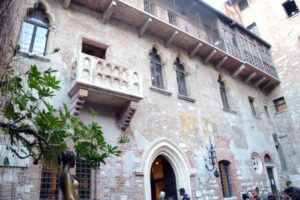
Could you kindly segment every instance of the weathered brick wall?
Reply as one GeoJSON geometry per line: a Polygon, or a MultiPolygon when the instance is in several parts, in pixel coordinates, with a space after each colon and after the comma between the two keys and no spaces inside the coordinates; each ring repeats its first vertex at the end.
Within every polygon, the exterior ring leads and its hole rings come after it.
{"type": "MultiPolygon", "coordinates": [[[[282,4],[287,1],[283,0],[279,0],[275,2],[271,0],[257,1],[259,0],[248,0],[249,7],[239,13],[242,18],[242,22],[246,27],[256,21],[261,37],[272,45],[272,51],[275,65],[281,81],[281,84],[269,97],[275,99],[279,97],[284,96],[288,106],[288,110],[284,112],[278,113],[275,116],[277,127],[277,134],[281,139],[278,140],[282,144],[288,165],[288,174],[292,175],[290,178],[294,180],[294,184],[300,185],[300,170],[299,166],[300,160],[300,147],[299,143],[300,129],[299,121],[300,115],[300,93],[299,91],[300,81],[298,77],[300,73],[300,69],[299,65],[300,59],[299,36],[300,29],[299,25],[300,21],[300,17],[299,13],[289,18],[286,13],[282,4]],[[279,136],[289,136],[287,137],[281,137],[279,136]]],[[[296,6],[300,7],[300,0],[295,0],[296,6]]],[[[233,18],[238,20],[238,14],[235,12],[233,18]]],[[[232,15],[234,13],[225,11],[225,13],[232,15]]],[[[237,6],[235,10],[239,10],[237,6]]]]}
{"type": "MultiPolygon", "coordinates": [[[[240,200],[241,194],[254,185],[261,187],[269,185],[265,168],[261,174],[256,174],[251,163],[251,154],[256,151],[262,159],[267,151],[271,155],[274,167],[280,174],[281,170],[272,135],[274,131],[272,121],[263,114],[260,118],[252,116],[248,96],[254,97],[261,111],[264,105],[272,106],[272,98],[253,87],[245,84],[241,80],[232,78],[228,72],[222,72],[227,85],[230,89],[233,104],[232,108],[236,113],[223,110],[218,81],[219,72],[210,65],[204,65],[201,59],[197,57],[190,59],[186,51],[175,46],[166,48],[162,40],[147,34],[143,38],[139,38],[136,29],[113,19],[105,25],[99,21],[100,14],[71,3],[70,9],[63,9],[61,1],[48,1],[48,10],[54,17],[49,35],[47,52],[57,47],[61,49],[59,53],[46,55],[46,61],[25,58],[20,66],[25,68],[31,63],[35,63],[43,70],[50,66],[58,71],[58,76],[62,83],[62,88],[52,100],[55,105],[60,106],[61,102],[71,103],[68,92],[71,87],[71,77],[72,65],[76,61],[82,37],[90,38],[108,45],[106,60],[138,71],[143,77],[142,87],[144,92],[144,99],[138,103],[138,108],[129,128],[125,133],[130,139],[130,143],[122,146],[124,153],[120,158],[113,158],[108,161],[106,166],[102,166],[100,171],[96,171],[96,178],[93,182],[93,195],[96,199],[119,200],[133,199],[137,200],[144,199],[145,191],[151,188],[145,189],[144,177],[136,174],[137,169],[141,164],[141,159],[150,143],[158,138],[165,137],[174,142],[187,158],[189,164],[194,171],[194,175],[190,177],[191,195],[195,198],[195,192],[201,192],[203,198],[222,199],[222,192],[220,180],[215,178],[206,171],[204,159],[208,156],[206,148],[210,134],[216,146],[218,160],[227,160],[232,164],[230,169],[234,195],[240,200]],[[155,43],[165,64],[165,75],[164,80],[167,85],[167,90],[173,94],[168,96],[150,90],[151,80],[149,53],[155,43]],[[177,56],[181,57],[186,67],[188,65],[191,96],[197,101],[193,103],[177,98],[176,72],[174,71],[173,64],[177,56]]],[[[116,125],[116,115],[115,110],[102,105],[86,104],[80,116],[84,120],[90,121],[91,117],[88,113],[88,108],[93,107],[99,115],[96,120],[102,124],[104,133],[108,141],[115,142],[122,132],[116,125]]],[[[28,170],[18,170],[20,180],[16,179],[15,184],[26,184],[29,188],[30,194],[25,191],[17,192],[15,188],[5,190],[0,194],[14,199],[14,194],[25,195],[20,199],[38,199],[40,169],[30,166],[28,170]]],[[[34,0],[27,0],[28,6],[32,6],[34,0]]],[[[275,174],[276,183],[279,184],[279,175],[275,174]]],[[[9,180],[2,184],[10,185],[9,180]]]]}

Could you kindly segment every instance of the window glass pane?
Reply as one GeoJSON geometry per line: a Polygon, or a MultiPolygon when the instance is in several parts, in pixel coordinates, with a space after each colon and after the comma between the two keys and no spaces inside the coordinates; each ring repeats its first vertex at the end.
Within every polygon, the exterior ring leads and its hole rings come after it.
{"type": "Polygon", "coordinates": [[[20,49],[20,51],[25,52],[29,52],[34,28],[34,25],[31,24],[26,22],[23,22],[22,25],[19,41],[20,49]]]}
{"type": "Polygon", "coordinates": [[[41,27],[37,27],[35,36],[34,43],[32,51],[32,53],[37,54],[39,54],[44,55],[44,54],[46,43],[48,31],[47,29],[41,27]]]}

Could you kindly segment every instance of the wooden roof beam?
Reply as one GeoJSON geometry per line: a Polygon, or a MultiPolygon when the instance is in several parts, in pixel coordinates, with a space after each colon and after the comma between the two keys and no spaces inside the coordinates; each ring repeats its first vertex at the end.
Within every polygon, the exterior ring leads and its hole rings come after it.
{"type": "Polygon", "coordinates": [[[211,59],[217,51],[215,49],[211,51],[205,59],[204,62],[204,64],[207,64],[211,59]]]}
{"type": "Polygon", "coordinates": [[[166,42],[165,45],[167,48],[170,46],[175,39],[178,34],[178,32],[179,31],[175,30],[166,42]]]}
{"type": "Polygon", "coordinates": [[[243,64],[241,64],[238,68],[232,75],[233,78],[235,78],[245,69],[245,65],[243,64]]]}
{"type": "Polygon", "coordinates": [[[257,75],[256,72],[252,72],[246,79],[245,82],[248,83],[257,75]]]}
{"type": "Polygon", "coordinates": [[[218,72],[222,66],[226,61],[228,58],[226,55],[224,58],[223,56],[223,60],[222,58],[218,63],[215,68],[218,72]]]}
{"type": "Polygon", "coordinates": [[[191,52],[189,55],[190,58],[192,58],[198,51],[203,45],[200,41],[191,52]]]}
{"type": "Polygon", "coordinates": [[[257,87],[266,80],[266,77],[263,77],[260,79],[255,83],[254,82],[254,87],[257,87]]]}
{"type": "Polygon", "coordinates": [[[144,23],[139,32],[139,37],[141,38],[147,30],[152,21],[152,18],[149,17],[144,23]]]}
{"type": "Polygon", "coordinates": [[[104,24],[107,23],[113,13],[114,9],[115,9],[117,4],[115,0],[113,0],[110,4],[106,9],[104,12],[103,17],[103,22],[104,24]]]}

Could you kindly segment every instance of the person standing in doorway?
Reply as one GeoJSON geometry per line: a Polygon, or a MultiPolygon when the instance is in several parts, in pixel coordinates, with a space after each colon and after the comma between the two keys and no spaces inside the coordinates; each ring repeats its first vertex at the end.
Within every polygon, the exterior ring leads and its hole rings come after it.
{"type": "Polygon", "coordinates": [[[182,200],[190,200],[190,196],[189,195],[185,193],[185,189],[184,188],[180,188],[180,190],[179,190],[181,197],[182,195],[182,200]]]}

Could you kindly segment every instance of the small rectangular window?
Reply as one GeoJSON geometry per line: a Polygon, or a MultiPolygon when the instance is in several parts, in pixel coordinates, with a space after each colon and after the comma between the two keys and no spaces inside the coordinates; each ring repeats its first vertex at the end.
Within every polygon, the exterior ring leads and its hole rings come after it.
{"type": "Polygon", "coordinates": [[[276,111],[279,112],[283,111],[287,109],[287,105],[285,101],[284,97],[279,97],[281,98],[276,99],[273,101],[275,106],[276,111]]]}
{"type": "Polygon", "coordinates": [[[294,0],[290,0],[286,1],[286,2],[282,4],[289,18],[290,17],[291,17],[299,12],[299,10],[294,0]]]}
{"type": "Polygon", "coordinates": [[[269,111],[268,106],[264,106],[264,108],[267,118],[270,118],[270,114],[269,111]]]}
{"type": "Polygon", "coordinates": [[[254,98],[250,97],[248,97],[249,101],[249,102],[251,109],[253,115],[256,116],[255,106],[254,105],[254,98]]]}
{"type": "Polygon", "coordinates": [[[82,47],[82,53],[83,53],[94,56],[100,58],[105,59],[106,51],[106,47],[94,46],[89,44],[85,42],[83,42],[82,47]]]}
{"type": "Polygon", "coordinates": [[[248,30],[258,36],[260,36],[260,34],[257,26],[255,22],[253,23],[247,27],[248,30]]]}
{"type": "Polygon", "coordinates": [[[238,1],[238,5],[241,12],[242,11],[248,7],[249,6],[247,0],[242,0],[238,1]]]}

